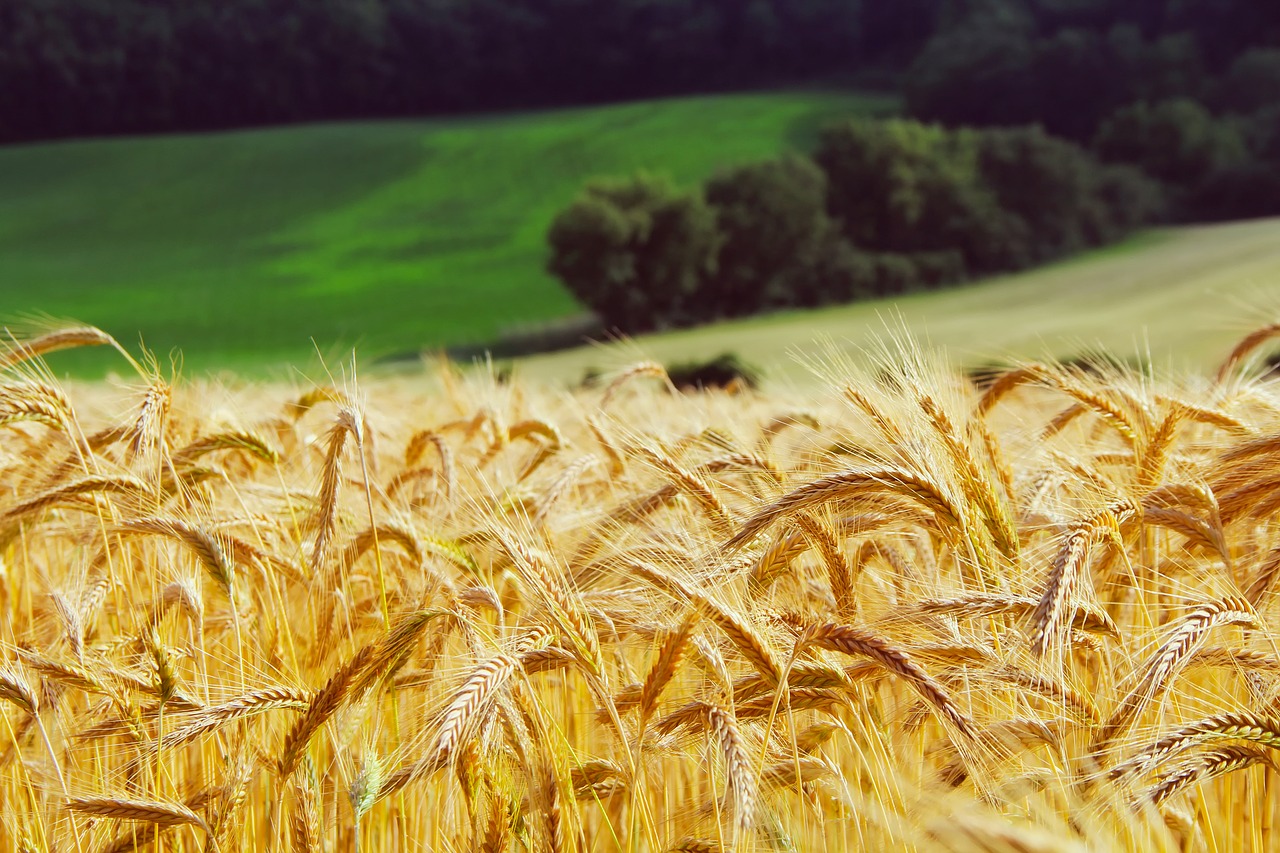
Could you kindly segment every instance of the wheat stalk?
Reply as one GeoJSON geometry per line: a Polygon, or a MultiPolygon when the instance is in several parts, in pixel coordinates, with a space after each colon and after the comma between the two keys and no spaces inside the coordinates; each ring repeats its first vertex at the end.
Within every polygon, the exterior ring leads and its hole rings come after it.
{"type": "Polygon", "coordinates": [[[725,549],[731,551],[743,546],[780,518],[831,502],[858,499],[870,500],[887,495],[906,497],[932,513],[945,526],[960,527],[961,512],[939,486],[928,478],[901,468],[851,470],[814,480],[785,495],[774,503],[760,510],[745,522],[736,534],[725,543],[725,549]]]}
{"type": "Polygon", "coordinates": [[[65,807],[72,811],[99,817],[148,823],[161,827],[188,825],[195,826],[209,833],[209,828],[204,819],[184,803],[141,800],[112,797],[71,797],[65,803],[65,807]]]}
{"type": "Polygon", "coordinates": [[[1253,766],[1257,764],[1265,764],[1274,770],[1278,765],[1266,749],[1249,744],[1224,745],[1199,755],[1193,760],[1162,775],[1158,782],[1147,790],[1142,796],[1142,800],[1158,805],[1190,785],[1253,766]]]}
{"type": "Polygon", "coordinates": [[[1228,379],[1237,366],[1259,347],[1280,333],[1280,323],[1270,323],[1255,330],[1239,341],[1219,367],[1215,375],[1214,383],[1221,385],[1228,379]]]}
{"type": "Polygon", "coordinates": [[[970,739],[975,738],[976,732],[973,721],[961,711],[943,687],[916,664],[906,652],[893,646],[877,635],[850,626],[827,624],[810,629],[803,638],[804,643],[847,654],[869,657],[905,681],[938,713],[939,717],[947,721],[961,734],[970,739]]]}
{"type": "Polygon", "coordinates": [[[1092,748],[1097,753],[1130,728],[1144,708],[1167,688],[1170,681],[1187,662],[1190,655],[1204,640],[1209,631],[1218,626],[1236,624],[1254,626],[1258,624],[1257,615],[1245,599],[1234,596],[1199,606],[1186,616],[1167,640],[1156,650],[1143,667],[1144,675],[1117,704],[1111,715],[1095,735],[1092,748]]]}
{"type": "Polygon", "coordinates": [[[9,369],[23,362],[39,358],[57,351],[73,348],[108,345],[120,348],[114,338],[96,327],[88,326],[76,326],[52,331],[24,341],[14,340],[7,351],[0,356],[0,369],[9,369]]]}

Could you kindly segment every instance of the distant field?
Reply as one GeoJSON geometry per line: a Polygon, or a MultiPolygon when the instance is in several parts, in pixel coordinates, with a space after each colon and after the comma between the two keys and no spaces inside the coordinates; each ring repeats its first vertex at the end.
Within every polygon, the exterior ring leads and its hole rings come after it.
{"type": "Polygon", "coordinates": [[[946,348],[958,363],[971,365],[1009,357],[1072,356],[1099,345],[1123,356],[1149,352],[1155,366],[1204,368],[1217,362],[1244,333],[1256,325],[1280,318],[1280,218],[1230,224],[1147,231],[1123,243],[1047,267],[951,290],[814,311],[785,313],[527,359],[518,366],[522,376],[574,381],[588,368],[608,370],[643,357],[672,362],[734,351],[765,370],[767,378],[784,382],[811,382],[809,365],[829,352],[822,338],[854,357],[877,336],[907,327],[921,340],[946,348]]]}
{"type": "MultiPolygon", "coordinates": [[[[554,112],[441,120],[316,126],[208,135],[64,143],[0,148],[0,319],[40,313],[97,324],[128,344],[142,338],[159,354],[181,345],[188,367],[256,369],[275,362],[308,360],[314,353],[311,337],[326,355],[356,344],[367,358],[442,344],[481,341],[514,324],[547,321],[576,311],[571,299],[543,269],[546,225],[589,176],[648,169],[691,183],[724,166],[777,153],[789,145],[808,148],[819,126],[840,116],[894,109],[888,97],[792,92],[693,98],[554,112]]],[[[76,354],[55,363],[84,369],[86,356],[76,354]]]]}

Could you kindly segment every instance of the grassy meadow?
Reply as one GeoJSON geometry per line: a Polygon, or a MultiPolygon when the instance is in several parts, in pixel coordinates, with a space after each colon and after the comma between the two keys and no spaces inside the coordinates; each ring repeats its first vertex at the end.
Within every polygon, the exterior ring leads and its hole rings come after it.
{"type": "MultiPolygon", "coordinates": [[[[140,338],[162,356],[179,345],[190,368],[230,367],[260,373],[264,365],[311,360],[316,348],[327,357],[356,345],[366,358],[489,339],[506,327],[558,319],[578,311],[571,297],[543,270],[545,231],[552,218],[592,176],[653,170],[691,184],[720,168],[773,155],[787,147],[807,148],[821,125],[838,117],[894,110],[893,98],[829,93],[782,92],[678,99],[530,114],[312,126],[227,133],[14,146],[0,152],[0,314],[6,321],[30,311],[93,323],[133,346],[140,338]]],[[[72,368],[90,371],[94,363],[71,357],[72,368]]]]}
{"type": "Polygon", "coordinates": [[[671,393],[661,366],[642,362],[581,390],[455,371],[324,385],[173,382],[113,351],[114,340],[93,328],[58,330],[0,353],[0,471],[0,847],[23,851],[684,851],[773,850],[1150,851],[1275,849],[1280,738],[1275,457],[1280,447],[1280,391],[1250,366],[1280,324],[1245,337],[1211,371],[1145,374],[1026,363],[982,389],[910,344],[882,364],[828,363],[823,390],[671,393]],[[39,362],[55,349],[95,343],[129,380],[60,385],[39,362]]]}

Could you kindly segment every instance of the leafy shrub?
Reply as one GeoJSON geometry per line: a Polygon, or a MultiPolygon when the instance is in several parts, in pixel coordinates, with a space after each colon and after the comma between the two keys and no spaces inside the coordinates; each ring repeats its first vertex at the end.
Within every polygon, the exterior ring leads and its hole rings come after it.
{"type": "Polygon", "coordinates": [[[829,249],[835,226],[826,211],[827,182],[824,173],[808,158],[794,154],[743,166],[716,175],[706,185],[706,199],[715,211],[717,225],[722,238],[715,271],[699,293],[698,302],[702,316],[733,316],[800,303],[797,291],[807,292],[812,284],[802,283],[805,271],[824,250],[829,249]]]}
{"type": "Polygon", "coordinates": [[[1226,74],[1219,80],[1215,88],[1214,102],[1216,107],[1225,111],[1244,114],[1251,114],[1265,108],[1280,105],[1280,48],[1252,49],[1238,56],[1226,74]]]}
{"type": "Polygon", "coordinates": [[[1204,177],[1194,188],[1184,204],[1190,218],[1213,220],[1280,215],[1280,171],[1271,164],[1249,161],[1216,169],[1204,177]]]}
{"type": "Polygon", "coordinates": [[[1188,99],[1176,99],[1155,103],[1139,102],[1118,110],[1099,129],[1093,143],[1094,150],[1106,161],[1136,166],[1152,177],[1176,187],[1193,187],[1204,176],[1214,170],[1239,164],[1246,159],[1246,150],[1240,134],[1234,125],[1216,120],[1203,105],[1188,99]]]}
{"type": "Polygon", "coordinates": [[[628,179],[596,181],[588,185],[580,197],[555,218],[548,236],[551,252],[548,267],[584,305],[596,312],[605,324],[633,332],[701,319],[698,295],[703,281],[713,271],[720,240],[714,213],[699,193],[679,191],[667,179],[644,175],[628,179]]]}
{"type": "Polygon", "coordinates": [[[701,194],[680,192],[664,181],[647,177],[593,183],[552,225],[550,269],[608,324],[629,332],[788,307],[807,307],[939,287],[980,274],[1017,269],[1119,237],[1151,218],[1162,203],[1154,183],[1129,167],[1103,165],[1081,147],[1032,128],[981,131],[957,130],[905,120],[836,123],[822,133],[813,161],[795,154],[735,168],[714,176],[701,194]]]}

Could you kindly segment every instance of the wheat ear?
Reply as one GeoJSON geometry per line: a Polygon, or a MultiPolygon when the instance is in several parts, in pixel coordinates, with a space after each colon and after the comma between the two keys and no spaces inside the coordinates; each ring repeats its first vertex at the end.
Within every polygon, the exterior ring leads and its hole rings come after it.
{"type": "Polygon", "coordinates": [[[1108,778],[1117,779],[1130,774],[1143,772],[1162,763],[1170,757],[1200,744],[1221,740],[1241,740],[1280,750],[1280,716],[1242,711],[1218,714],[1189,723],[1165,735],[1107,771],[1108,778]]]}
{"type": "Polygon", "coordinates": [[[135,477],[127,475],[91,475],[66,484],[61,485],[34,496],[6,510],[0,517],[0,521],[12,522],[79,495],[102,492],[129,495],[150,495],[150,488],[142,481],[135,477]]]}
{"type": "Polygon", "coordinates": [[[448,761],[470,727],[476,723],[476,719],[489,700],[519,668],[519,660],[506,654],[499,654],[477,666],[458,690],[441,717],[438,731],[426,753],[426,758],[432,767],[442,766],[448,761]]]}
{"type": "Polygon", "coordinates": [[[1222,385],[1239,364],[1264,343],[1280,334],[1280,321],[1266,325],[1250,333],[1239,341],[1219,367],[1215,375],[1215,384],[1222,385]]]}
{"type": "Polygon", "coordinates": [[[763,638],[747,623],[738,616],[706,595],[661,570],[642,562],[632,562],[629,569],[667,592],[686,598],[691,602],[699,612],[719,627],[737,647],[744,657],[772,684],[778,683],[782,669],[776,657],[763,638]]]}
{"type": "Polygon", "coordinates": [[[287,778],[292,773],[303,756],[311,738],[327,720],[343,706],[353,693],[352,687],[355,680],[375,656],[376,647],[371,645],[363,648],[349,661],[338,669],[314,696],[301,717],[285,738],[277,764],[278,771],[281,778],[287,778]]]}
{"type": "Polygon", "coordinates": [[[204,819],[187,806],[181,803],[106,797],[71,797],[64,803],[69,810],[94,816],[149,823],[161,827],[188,825],[199,827],[207,833],[209,829],[204,819]]]}
{"type": "Polygon", "coordinates": [[[197,524],[177,519],[148,517],[130,520],[117,526],[117,530],[121,532],[157,535],[173,539],[183,544],[193,552],[209,575],[230,599],[233,593],[234,579],[234,565],[228,554],[228,543],[220,537],[197,524]]]}
{"type": "Polygon", "coordinates": [[[272,710],[289,710],[298,711],[307,709],[314,696],[308,691],[281,687],[268,687],[254,690],[221,704],[203,709],[187,724],[164,735],[159,747],[168,750],[217,729],[228,722],[272,710]]]}
{"type": "Polygon", "coordinates": [[[917,665],[906,652],[893,646],[875,634],[849,626],[827,624],[810,629],[803,638],[804,643],[847,654],[868,657],[907,682],[938,715],[952,724],[957,731],[971,740],[977,736],[973,721],[960,710],[943,686],[917,665]]]}
{"type": "Polygon", "coordinates": [[[1059,645],[1065,638],[1066,618],[1073,601],[1075,586],[1088,558],[1090,547],[1103,536],[1118,540],[1120,525],[1140,510],[1132,501],[1120,500],[1072,526],[1058,552],[1045,584],[1045,589],[1031,617],[1032,625],[1031,647],[1033,654],[1042,655],[1053,645],[1059,645]]]}
{"type": "Polygon", "coordinates": [[[88,326],[81,326],[56,330],[25,341],[15,341],[6,352],[0,355],[0,370],[8,369],[20,363],[58,351],[73,348],[108,345],[120,348],[114,338],[96,327],[88,326]]]}
{"type": "Polygon", "coordinates": [[[1092,749],[1096,753],[1127,732],[1144,708],[1167,688],[1170,681],[1186,664],[1189,657],[1204,640],[1210,630],[1218,626],[1236,624],[1254,626],[1258,624],[1257,614],[1245,599],[1236,597],[1230,597],[1199,606],[1184,618],[1174,632],[1153,654],[1143,668],[1145,675],[1117,704],[1116,708],[1095,736],[1092,749]]]}
{"type": "Polygon", "coordinates": [[[881,496],[887,493],[909,498],[934,514],[940,523],[953,528],[960,527],[961,512],[939,486],[928,478],[902,468],[890,467],[878,469],[845,471],[809,482],[762,509],[745,522],[740,529],[725,545],[726,550],[737,550],[780,518],[829,502],[881,496]]]}
{"type": "Polygon", "coordinates": [[[756,807],[757,785],[753,768],[744,743],[733,717],[722,708],[716,705],[708,706],[706,721],[710,731],[719,745],[725,768],[727,783],[734,802],[735,834],[740,838],[748,832],[753,824],[756,807]]]}
{"type": "Polygon", "coordinates": [[[1145,792],[1141,799],[1158,805],[1190,785],[1259,764],[1265,764],[1274,769],[1278,766],[1268,749],[1247,743],[1222,746],[1198,755],[1191,761],[1162,775],[1159,781],[1145,792]]]}
{"type": "Polygon", "coordinates": [[[328,433],[318,501],[316,532],[311,555],[310,566],[313,575],[318,574],[325,565],[328,555],[328,549],[335,532],[339,485],[341,478],[342,455],[348,436],[354,436],[358,443],[363,431],[361,418],[354,409],[344,406],[328,433]]]}
{"type": "Polygon", "coordinates": [[[678,671],[681,660],[686,650],[696,622],[695,618],[689,617],[684,620],[677,629],[666,636],[653,663],[647,673],[641,689],[638,702],[642,719],[648,719],[656,708],[662,692],[678,671]]]}
{"type": "Polygon", "coordinates": [[[856,611],[856,604],[854,596],[854,567],[846,557],[840,546],[839,542],[829,528],[810,514],[801,512],[796,515],[795,521],[818,552],[827,568],[829,583],[836,606],[836,611],[840,619],[852,619],[856,611]]]}
{"type": "Polygon", "coordinates": [[[1018,535],[1008,509],[1001,501],[990,479],[978,466],[970,449],[965,444],[951,419],[937,402],[929,395],[921,395],[919,403],[938,435],[965,487],[965,491],[981,511],[984,524],[1001,553],[1012,559],[1016,558],[1019,546],[1018,535]]]}

